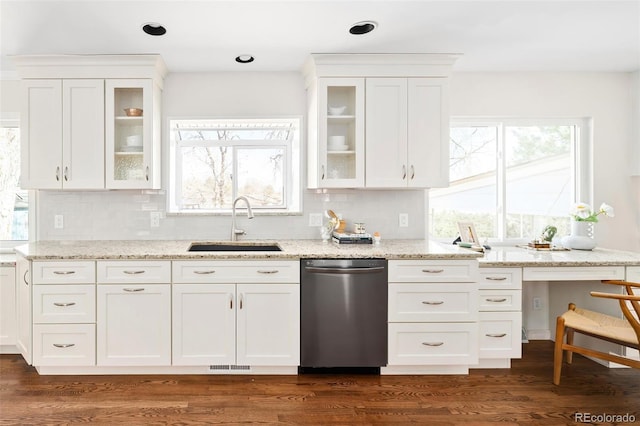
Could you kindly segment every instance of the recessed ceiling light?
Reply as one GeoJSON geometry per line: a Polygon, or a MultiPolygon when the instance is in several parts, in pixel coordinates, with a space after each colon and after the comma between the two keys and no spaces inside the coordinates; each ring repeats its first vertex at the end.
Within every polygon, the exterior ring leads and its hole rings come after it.
{"type": "Polygon", "coordinates": [[[376,28],[378,24],[373,21],[361,21],[353,24],[349,30],[349,33],[355,35],[361,35],[366,34],[372,31],[376,28]]]}
{"type": "Polygon", "coordinates": [[[248,55],[244,54],[246,55],[240,55],[235,58],[235,61],[242,64],[249,63],[253,62],[255,59],[252,55],[248,55]]]}
{"type": "Polygon", "coordinates": [[[144,24],[142,28],[145,33],[154,36],[161,36],[165,34],[166,32],[166,28],[161,25],[162,24],[150,22],[152,23],[148,23],[144,24]]]}

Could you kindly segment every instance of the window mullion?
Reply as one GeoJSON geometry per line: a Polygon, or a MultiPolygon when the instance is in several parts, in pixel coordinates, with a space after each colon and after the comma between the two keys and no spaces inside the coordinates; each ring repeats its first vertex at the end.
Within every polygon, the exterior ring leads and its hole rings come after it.
{"type": "Polygon", "coordinates": [[[498,240],[503,241],[507,236],[506,227],[506,163],[505,134],[506,128],[502,122],[497,125],[497,140],[496,183],[496,204],[497,232],[498,240]]]}

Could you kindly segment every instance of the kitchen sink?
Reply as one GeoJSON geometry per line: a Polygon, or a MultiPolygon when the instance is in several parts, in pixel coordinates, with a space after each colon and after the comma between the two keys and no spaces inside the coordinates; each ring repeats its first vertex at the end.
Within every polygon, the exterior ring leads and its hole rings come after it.
{"type": "Polygon", "coordinates": [[[191,252],[198,251],[224,252],[269,251],[282,251],[281,247],[275,243],[238,242],[207,242],[205,243],[192,243],[188,250],[191,252]]]}

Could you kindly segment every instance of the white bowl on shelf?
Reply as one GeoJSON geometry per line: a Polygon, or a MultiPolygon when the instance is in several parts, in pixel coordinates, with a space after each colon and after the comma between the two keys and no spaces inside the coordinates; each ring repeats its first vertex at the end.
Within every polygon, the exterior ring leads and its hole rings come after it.
{"type": "Polygon", "coordinates": [[[346,144],[346,138],[343,134],[338,136],[329,136],[328,143],[329,146],[333,146],[344,145],[346,144]]]}
{"type": "Polygon", "coordinates": [[[132,136],[127,136],[126,140],[126,144],[127,146],[138,147],[142,146],[142,135],[130,135],[132,136]]]}
{"type": "Polygon", "coordinates": [[[349,146],[345,144],[343,145],[329,145],[328,147],[330,151],[347,151],[349,148],[349,146]]]}
{"type": "Polygon", "coordinates": [[[346,106],[338,106],[334,107],[330,106],[329,105],[328,110],[329,115],[341,115],[345,112],[346,108],[346,106]]]}

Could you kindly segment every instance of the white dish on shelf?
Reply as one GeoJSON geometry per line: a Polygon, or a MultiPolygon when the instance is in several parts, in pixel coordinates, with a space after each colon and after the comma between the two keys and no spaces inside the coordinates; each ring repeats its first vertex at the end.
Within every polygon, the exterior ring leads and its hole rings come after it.
{"type": "Polygon", "coordinates": [[[328,147],[330,151],[345,151],[349,149],[349,146],[345,144],[341,145],[334,145],[330,144],[328,147]]]}
{"type": "Polygon", "coordinates": [[[142,146],[142,135],[130,135],[132,136],[127,136],[126,141],[127,146],[140,147],[142,146]]]}
{"type": "Polygon", "coordinates": [[[346,106],[338,106],[334,107],[330,106],[328,108],[328,114],[331,115],[339,115],[343,114],[346,109],[346,106]]]}
{"type": "Polygon", "coordinates": [[[329,146],[334,146],[345,145],[346,139],[347,138],[343,135],[340,135],[336,136],[329,136],[328,143],[329,146]]]}

